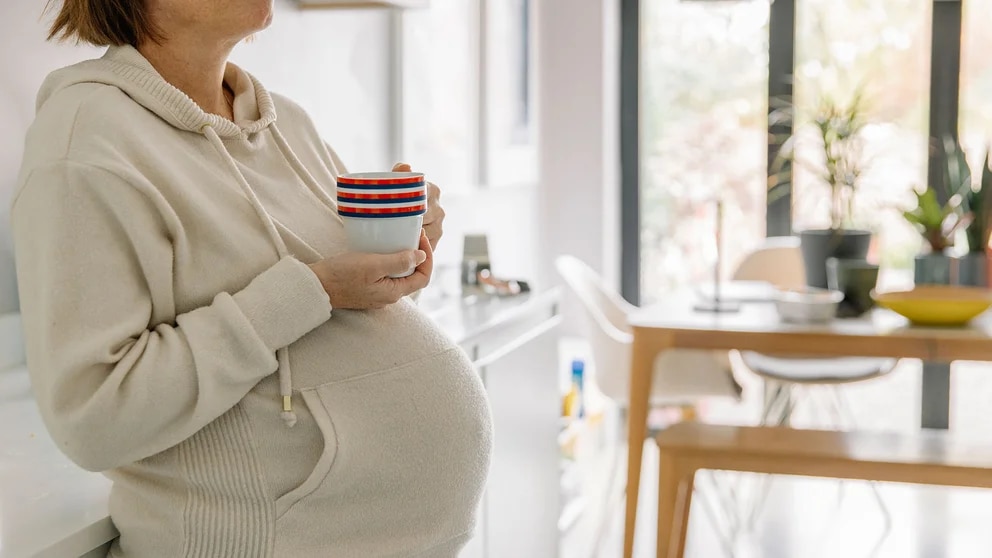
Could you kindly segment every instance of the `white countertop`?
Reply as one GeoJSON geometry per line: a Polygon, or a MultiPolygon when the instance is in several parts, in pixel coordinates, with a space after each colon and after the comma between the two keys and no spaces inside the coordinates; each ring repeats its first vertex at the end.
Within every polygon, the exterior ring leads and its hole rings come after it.
{"type": "MultiPolygon", "coordinates": [[[[82,470],[61,453],[47,433],[32,395],[27,370],[22,366],[6,369],[0,366],[0,455],[0,558],[75,558],[103,545],[118,535],[109,517],[108,500],[111,482],[102,475],[82,470]]],[[[483,296],[431,301],[421,307],[458,343],[464,343],[540,305],[556,300],[558,293],[554,291],[503,298],[483,296]]]]}
{"type": "Polygon", "coordinates": [[[77,557],[112,540],[118,534],[110,521],[107,502],[111,483],[104,476],[82,470],[61,453],[47,434],[31,392],[26,368],[18,367],[0,371],[0,457],[0,558],[50,557],[54,558],[77,557]]]}

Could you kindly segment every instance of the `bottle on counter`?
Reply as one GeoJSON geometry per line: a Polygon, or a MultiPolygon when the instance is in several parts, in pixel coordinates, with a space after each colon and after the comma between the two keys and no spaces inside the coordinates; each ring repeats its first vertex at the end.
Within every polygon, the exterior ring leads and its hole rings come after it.
{"type": "Polygon", "coordinates": [[[585,366],[583,359],[574,359],[572,362],[572,388],[576,394],[576,403],[575,416],[580,419],[585,417],[584,379],[585,366]]]}

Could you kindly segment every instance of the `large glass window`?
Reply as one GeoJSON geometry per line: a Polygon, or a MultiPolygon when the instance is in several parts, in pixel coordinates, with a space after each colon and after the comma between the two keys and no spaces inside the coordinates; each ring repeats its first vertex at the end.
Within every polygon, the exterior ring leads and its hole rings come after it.
{"type": "Polygon", "coordinates": [[[823,160],[822,142],[817,140],[809,125],[822,101],[830,102],[842,109],[849,108],[860,94],[860,105],[868,123],[862,134],[865,168],[855,199],[853,221],[846,225],[875,231],[875,256],[888,268],[908,268],[920,247],[920,236],[900,214],[915,203],[912,190],[925,184],[927,164],[931,3],[918,0],[798,0],[796,14],[796,44],[794,92],[798,138],[797,160],[803,163],[794,165],[793,196],[793,223],[796,230],[830,226],[829,190],[818,176],[823,160]]]}
{"type": "Polygon", "coordinates": [[[728,269],[765,234],[768,47],[769,4],[765,2],[687,2],[679,0],[654,0],[641,3],[641,184],[640,188],[641,232],[641,302],[650,302],[671,289],[711,278],[715,254],[715,199],[720,196],[725,202],[723,251],[728,269]]]}
{"type": "Polygon", "coordinates": [[[963,146],[968,152],[973,169],[978,169],[984,152],[992,141],[992,57],[988,56],[992,49],[992,33],[988,33],[992,26],[992,0],[969,0],[963,5],[962,38],[962,61],[960,101],[960,139],[963,146]]]}
{"type": "MultiPolygon", "coordinates": [[[[760,1],[722,2],[695,2],[684,0],[655,0],[641,3],[641,100],[640,269],[641,303],[648,303],[672,289],[711,278],[715,256],[713,199],[725,201],[723,252],[724,275],[764,237],[768,199],[767,134],[768,103],[794,103],[793,122],[799,141],[791,181],[793,230],[830,226],[829,190],[816,174],[823,157],[815,137],[806,135],[819,102],[829,99],[844,108],[860,92],[869,123],[862,136],[866,168],[855,200],[853,221],[844,225],[871,229],[876,233],[872,256],[889,269],[908,269],[921,246],[920,236],[900,214],[914,203],[913,189],[925,185],[927,164],[931,3],[917,0],[795,0],[795,71],[792,98],[768,100],[768,63],[769,3],[760,1]]],[[[992,118],[992,103],[975,102],[967,138],[973,145],[987,140],[992,118]]],[[[992,90],[992,65],[982,56],[971,57],[975,85],[969,90],[974,100],[992,98],[981,91],[982,83],[992,90]]],[[[976,28],[986,28],[992,10],[972,7],[970,11],[983,13],[976,28]]]]}

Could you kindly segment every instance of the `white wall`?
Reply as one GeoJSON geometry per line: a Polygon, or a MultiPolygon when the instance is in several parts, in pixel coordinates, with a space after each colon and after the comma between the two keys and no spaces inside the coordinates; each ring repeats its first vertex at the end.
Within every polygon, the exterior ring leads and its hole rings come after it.
{"type": "Polygon", "coordinates": [[[315,121],[324,139],[334,147],[350,169],[391,169],[390,117],[389,16],[385,10],[298,10],[293,0],[277,0],[273,25],[250,42],[240,45],[231,59],[259,78],[268,89],[288,96],[304,107],[315,121]]]}
{"type": "Polygon", "coordinates": [[[9,200],[17,175],[23,148],[23,136],[33,117],[35,97],[39,85],[50,70],[95,55],[98,50],[75,47],[60,47],[45,43],[45,26],[38,20],[44,3],[36,0],[6,0],[0,8],[0,52],[4,53],[0,60],[0,144],[0,313],[17,308],[12,248],[9,232],[9,200]]]}
{"type": "Polygon", "coordinates": [[[566,253],[582,258],[615,286],[619,283],[619,100],[619,0],[539,0],[538,5],[539,81],[539,111],[541,178],[538,193],[538,221],[541,249],[538,257],[541,276],[557,280],[552,267],[554,256],[566,253]]]}
{"type": "MultiPolygon", "coordinates": [[[[450,195],[443,199],[447,215],[445,222],[445,237],[435,257],[439,264],[451,266],[461,265],[462,235],[468,233],[487,233],[493,273],[505,277],[535,281],[536,260],[539,250],[537,219],[536,190],[533,186],[519,187],[497,187],[478,190],[471,193],[450,195]]],[[[537,281],[538,286],[547,286],[545,282],[537,281]]]]}

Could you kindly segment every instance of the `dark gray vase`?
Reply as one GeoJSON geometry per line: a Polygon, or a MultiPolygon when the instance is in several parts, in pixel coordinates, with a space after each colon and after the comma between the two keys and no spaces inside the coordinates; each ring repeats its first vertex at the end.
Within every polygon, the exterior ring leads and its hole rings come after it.
{"type": "Polygon", "coordinates": [[[957,259],[945,253],[938,252],[917,255],[914,260],[914,284],[919,285],[951,285],[957,282],[959,274],[957,259]]]}
{"type": "Polygon", "coordinates": [[[832,229],[828,230],[806,230],[799,233],[801,249],[808,286],[824,289],[828,288],[826,262],[830,258],[857,260],[862,260],[866,258],[870,246],[871,238],[870,231],[847,229],[832,229]]]}
{"type": "Polygon", "coordinates": [[[987,287],[987,257],[985,253],[981,252],[970,252],[959,258],[958,265],[958,280],[961,285],[987,287]]]}
{"type": "Polygon", "coordinates": [[[861,316],[874,307],[872,292],[876,287],[879,271],[879,266],[863,260],[829,258],[827,262],[828,278],[828,287],[832,290],[836,290],[844,293],[844,298],[838,306],[837,316],[843,318],[861,316]]]}

